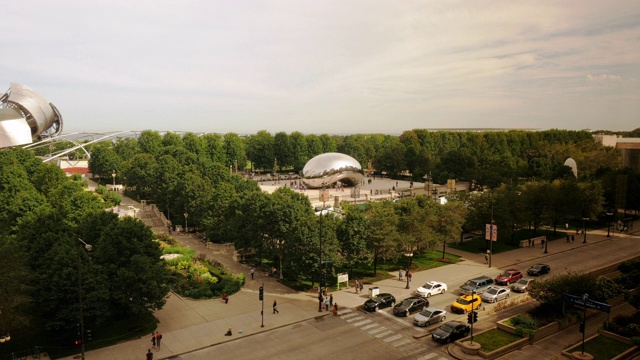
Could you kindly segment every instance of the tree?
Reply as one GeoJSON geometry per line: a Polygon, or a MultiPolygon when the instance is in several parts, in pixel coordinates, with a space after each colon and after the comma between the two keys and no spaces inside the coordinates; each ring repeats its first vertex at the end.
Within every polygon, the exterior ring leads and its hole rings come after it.
{"type": "Polygon", "coordinates": [[[396,257],[398,253],[398,249],[397,244],[401,241],[400,236],[397,231],[398,218],[393,208],[393,203],[386,201],[381,202],[373,202],[369,203],[366,211],[369,225],[370,226],[367,241],[367,247],[373,254],[373,274],[377,274],[377,262],[379,258],[391,258],[396,257]]]}
{"type": "Polygon", "coordinates": [[[365,212],[356,206],[345,206],[346,216],[338,223],[337,232],[337,238],[339,242],[339,253],[342,265],[349,269],[349,274],[353,276],[352,271],[355,267],[362,266],[367,266],[371,264],[373,258],[372,253],[367,247],[367,239],[369,236],[369,230],[368,221],[365,212]]]}
{"type": "Polygon", "coordinates": [[[197,157],[204,155],[206,152],[206,143],[203,138],[191,132],[189,132],[183,135],[182,140],[184,147],[187,151],[197,157]]]}
{"type": "Polygon", "coordinates": [[[162,143],[163,139],[157,131],[143,130],[138,138],[138,144],[141,152],[145,153],[150,154],[155,157],[159,155],[162,147],[163,147],[162,143]]]}
{"type": "Polygon", "coordinates": [[[263,169],[272,169],[275,167],[275,163],[274,138],[270,133],[264,130],[261,130],[255,135],[250,136],[247,138],[246,147],[247,154],[250,160],[254,163],[255,167],[263,169]]]}
{"type": "Polygon", "coordinates": [[[293,163],[294,171],[298,171],[302,170],[306,163],[310,158],[309,156],[307,143],[306,138],[302,133],[298,132],[292,132],[289,138],[291,147],[291,150],[293,154],[293,163]]]}
{"type": "Polygon", "coordinates": [[[106,143],[98,145],[93,149],[91,157],[88,163],[90,172],[103,180],[110,181],[107,179],[112,179],[112,174],[114,171],[119,175],[121,160],[113,149],[106,143]]]}
{"type": "Polygon", "coordinates": [[[138,199],[148,200],[153,193],[154,180],[158,175],[159,166],[154,157],[150,154],[140,153],[125,161],[122,165],[123,173],[128,188],[132,188],[137,196],[138,199]]]}
{"type": "Polygon", "coordinates": [[[152,231],[137,219],[126,217],[122,220],[116,221],[106,227],[94,245],[95,249],[94,261],[101,271],[109,280],[106,284],[108,290],[112,312],[117,316],[143,315],[162,308],[169,290],[167,283],[169,273],[160,257],[162,253],[159,244],[153,240],[154,237],[152,231]]]}
{"type": "MultiPolygon", "coordinates": [[[[226,156],[226,160],[230,163],[222,165],[227,165],[231,166],[233,162],[237,161],[238,166],[240,170],[244,169],[245,165],[247,161],[247,156],[245,152],[245,145],[243,139],[239,137],[236,133],[228,133],[224,135],[224,140],[223,145],[226,156]]],[[[251,165],[255,167],[255,164],[251,165]]]]}
{"type": "Polygon", "coordinates": [[[125,160],[130,159],[140,152],[140,149],[138,145],[138,141],[133,138],[118,138],[114,145],[114,150],[120,159],[125,160]]]}
{"type": "Polygon", "coordinates": [[[164,148],[171,147],[180,148],[184,148],[184,144],[180,135],[177,134],[172,132],[166,132],[162,137],[162,147],[164,148]]]}
{"type": "Polygon", "coordinates": [[[274,155],[276,159],[278,159],[280,166],[285,167],[292,167],[294,162],[294,154],[289,140],[289,136],[284,132],[277,132],[274,137],[274,155]]]}
{"type": "MultiPolygon", "coordinates": [[[[218,134],[206,134],[201,137],[205,143],[205,152],[208,158],[214,163],[225,164],[229,163],[224,147],[223,141],[223,137],[218,134]]],[[[245,165],[243,164],[238,164],[240,169],[244,169],[245,165]]]]}

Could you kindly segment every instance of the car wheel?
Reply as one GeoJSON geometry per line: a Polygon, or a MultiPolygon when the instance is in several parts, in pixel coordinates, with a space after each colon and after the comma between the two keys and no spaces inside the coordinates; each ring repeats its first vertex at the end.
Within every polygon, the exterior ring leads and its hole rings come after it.
{"type": "Polygon", "coordinates": [[[409,314],[409,310],[406,310],[405,313],[405,317],[408,317],[410,313],[409,314]]]}
{"type": "Polygon", "coordinates": [[[508,299],[510,295],[511,294],[507,294],[505,298],[506,299],[508,299]]]}
{"type": "Polygon", "coordinates": [[[374,311],[378,311],[379,307],[377,305],[374,307],[374,311]]]}
{"type": "Polygon", "coordinates": [[[431,295],[431,293],[427,293],[426,296],[428,299],[431,295]]]}
{"type": "Polygon", "coordinates": [[[440,294],[444,294],[445,292],[445,291],[443,288],[440,293],[440,294]]]}

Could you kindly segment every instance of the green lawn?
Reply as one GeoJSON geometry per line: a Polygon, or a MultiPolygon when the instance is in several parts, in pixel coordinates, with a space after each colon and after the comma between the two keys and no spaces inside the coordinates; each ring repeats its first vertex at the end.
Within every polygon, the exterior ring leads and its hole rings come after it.
{"type": "Polygon", "coordinates": [[[496,328],[480,334],[474,337],[474,341],[482,345],[482,351],[487,352],[491,352],[496,350],[523,338],[520,337],[505,331],[496,328]]]}
{"type": "MultiPolygon", "coordinates": [[[[595,360],[606,360],[611,359],[631,348],[633,345],[626,344],[604,336],[600,335],[586,342],[585,343],[585,352],[591,354],[595,360]]],[[[582,351],[582,346],[581,344],[566,351],[572,353],[578,351],[582,351]]]]}

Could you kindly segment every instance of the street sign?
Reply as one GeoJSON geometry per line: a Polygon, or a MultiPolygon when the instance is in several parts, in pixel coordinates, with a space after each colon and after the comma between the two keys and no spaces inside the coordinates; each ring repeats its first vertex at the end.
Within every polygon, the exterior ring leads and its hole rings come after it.
{"type": "Polygon", "coordinates": [[[486,225],[485,234],[485,238],[486,240],[497,241],[497,225],[487,224],[486,225]]]}
{"type": "Polygon", "coordinates": [[[582,297],[568,294],[564,294],[565,301],[572,303],[579,306],[585,306],[589,308],[595,309],[603,312],[610,313],[610,305],[592,300],[587,299],[586,304],[582,297]]]}

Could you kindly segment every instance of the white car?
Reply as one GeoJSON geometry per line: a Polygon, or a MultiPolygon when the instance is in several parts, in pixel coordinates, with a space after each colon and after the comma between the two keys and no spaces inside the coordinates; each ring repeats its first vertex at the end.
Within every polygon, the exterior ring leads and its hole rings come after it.
{"type": "Polygon", "coordinates": [[[415,291],[418,296],[425,297],[430,297],[431,295],[444,294],[447,290],[447,286],[445,283],[434,281],[429,281],[420,287],[415,291]]]}

